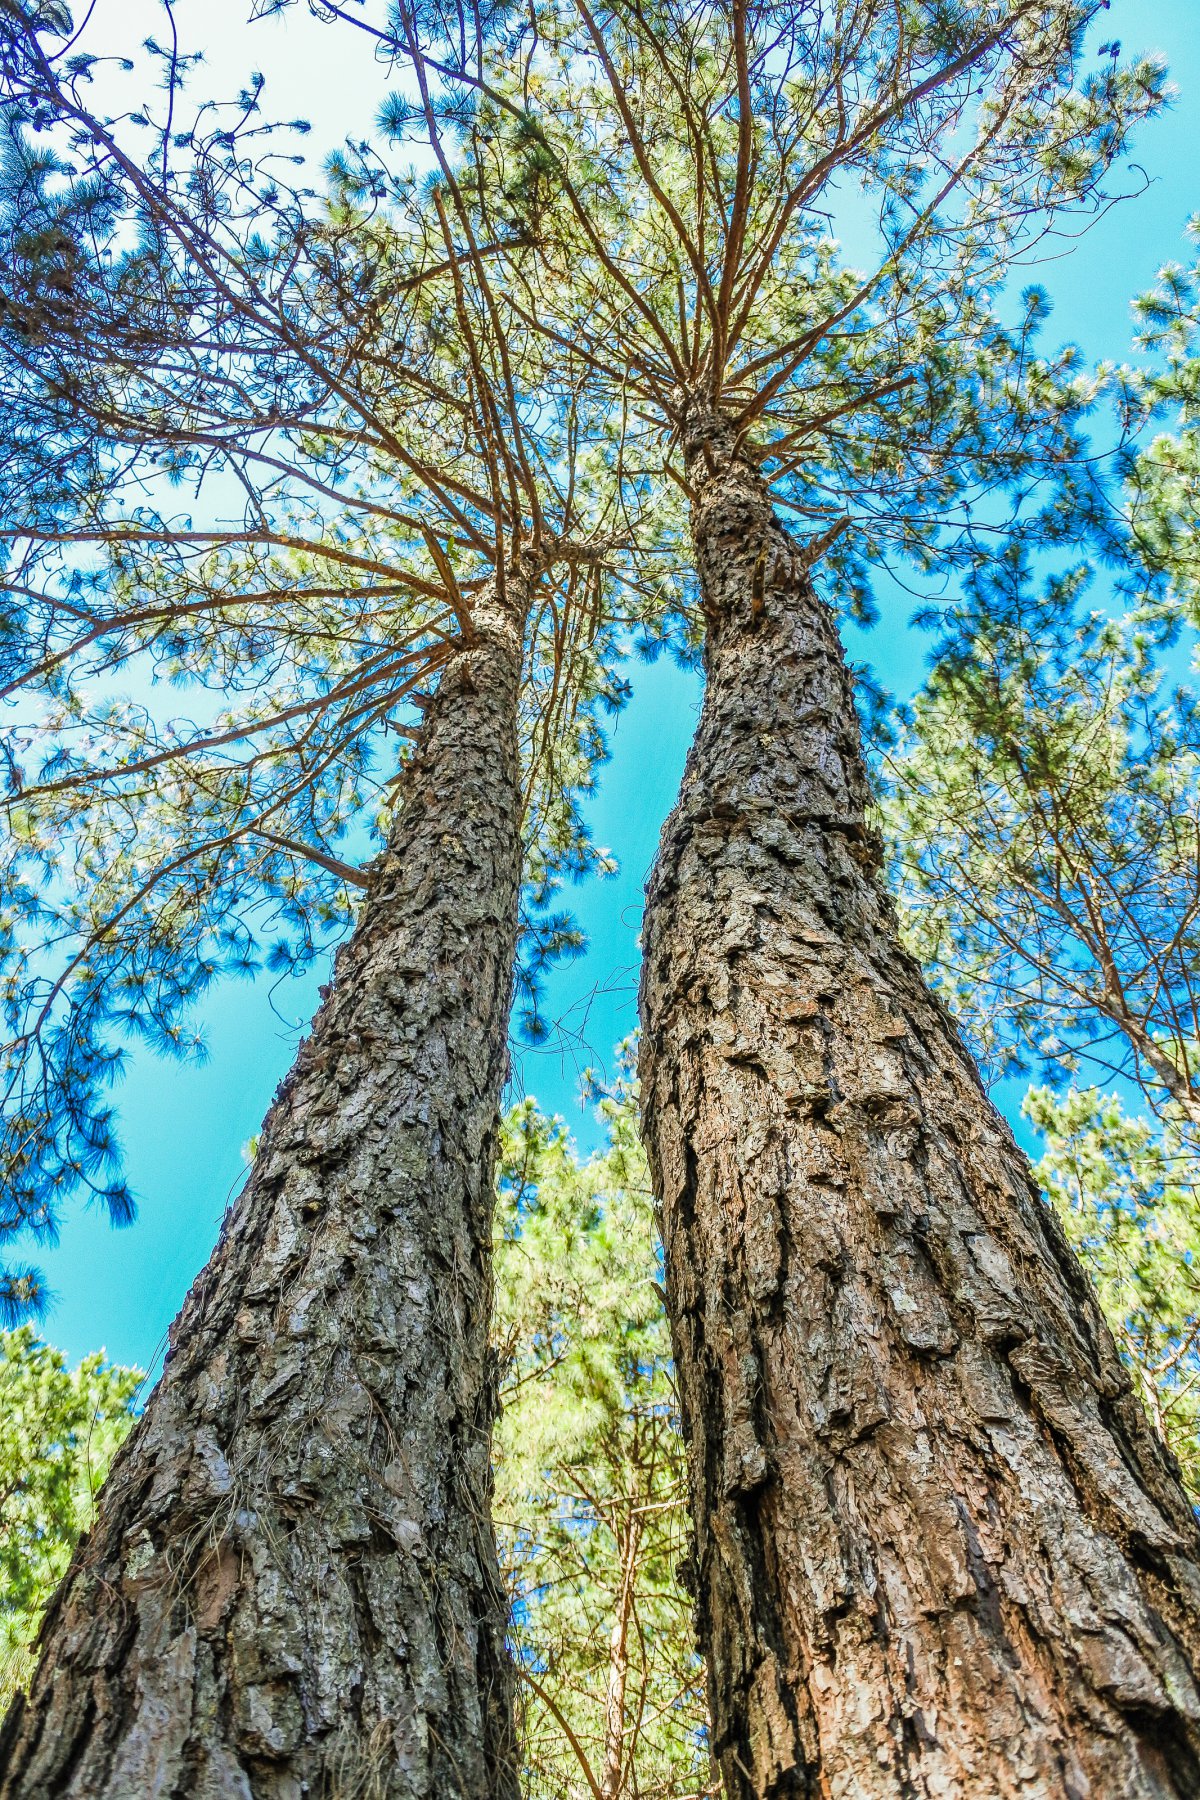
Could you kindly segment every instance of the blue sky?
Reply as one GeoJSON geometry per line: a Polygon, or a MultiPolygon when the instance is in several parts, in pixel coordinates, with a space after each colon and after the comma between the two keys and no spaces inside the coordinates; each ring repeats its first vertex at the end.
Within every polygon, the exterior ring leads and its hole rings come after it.
{"type": "MultiPolygon", "coordinates": [[[[290,1063],[315,1002],[318,974],[297,982],[229,983],[210,995],[203,1012],[210,1055],[203,1066],[179,1066],[139,1053],[117,1095],[130,1180],[140,1205],[138,1221],[119,1233],[96,1210],[67,1210],[60,1247],[39,1256],[54,1294],[44,1334],[74,1358],[103,1345],[114,1360],[149,1364],[155,1359],[170,1322],[212,1247],[222,1214],[244,1178],[243,1145],[257,1129],[277,1083],[290,1063]]],[[[552,976],[545,1011],[561,1028],[547,1046],[517,1052],[513,1086],[564,1115],[582,1148],[598,1141],[597,1120],[578,1095],[584,1067],[612,1068],[612,1047],[634,1028],[642,892],[663,819],[672,804],[699,705],[699,680],[665,659],[631,668],[635,695],[611,731],[612,755],[589,811],[593,833],[619,860],[617,875],[583,884],[566,896],[589,937],[589,954],[552,976]]],[[[1200,208],[1200,35],[1196,0],[1113,0],[1106,30],[1129,50],[1162,50],[1179,94],[1170,111],[1145,128],[1135,149],[1130,189],[1149,179],[1147,191],[1111,210],[1083,240],[1050,247],[1051,258],[1019,275],[1047,286],[1055,305],[1048,336],[1078,342],[1090,359],[1125,357],[1131,345],[1130,299],[1151,283],[1161,263],[1185,256],[1184,225],[1200,208]]],[[[340,34],[316,24],[303,7],[249,29],[241,23],[246,0],[184,0],[179,16],[186,42],[190,20],[204,22],[215,88],[259,65],[272,76],[274,115],[307,114],[326,143],[364,118],[376,99],[363,89],[361,59],[347,60],[339,82],[340,34]]],[[[898,590],[873,632],[851,634],[851,656],[871,662],[885,687],[909,694],[920,681],[929,642],[908,623],[913,601],[898,590]]],[[[132,8],[121,14],[121,38],[135,45],[146,32],[131,30],[132,8]]],[[[1008,1110],[1019,1104],[1021,1084],[1007,1084],[998,1097],[1008,1110]]],[[[153,5],[137,0],[147,31],[154,28],[153,5]]]]}

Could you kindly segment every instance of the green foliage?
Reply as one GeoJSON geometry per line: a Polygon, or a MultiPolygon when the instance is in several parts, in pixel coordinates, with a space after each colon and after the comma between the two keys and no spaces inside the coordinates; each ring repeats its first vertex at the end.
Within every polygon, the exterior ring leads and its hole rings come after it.
{"type": "Polygon", "coordinates": [[[96,1494],[134,1418],[133,1404],[144,1377],[142,1371],[106,1364],[102,1353],[92,1354],[71,1370],[62,1355],[25,1328],[0,1334],[0,1713],[23,1679],[29,1650],[44,1609],[65,1569],[77,1539],[91,1524],[96,1494]]]}
{"type": "Polygon", "coordinates": [[[902,920],[910,943],[992,1067],[1018,1066],[1029,1057],[1050,1074],[1072,1069],[1084,1058],[1107,1076],[1117,1072],[1139,1083],[1153,1107],[1173,1103],[1200,1113],[1200,720],[1190,694],[1171,689],[1150,635],[1133,618],[1120,623],[1098,612],[1079,618],[1074,605],[1087,573],[1081,568],[1037,596],[1025,551],[1017,544],[976,576],[885,774],[885,808],[902,920]]]}
{"type": "Polygon", "coordinates": [[[1114,406],[1123,488],[1099,498],[1064,469],[1047,511],[1052,531],[1080,560],[1052,575],[1019,534],[969,572],[959,602],[943,616],[935,665],[884,773],[884,806],[903,921],[909,939],[985,1057],[1000,1069],[1032,1058],[1053,1080],[1085,1063],[1139,1084],[1152,1110],[1173,1107],[1200,1126],[1200,720],[1194,695],[1167,678],[1182,626],[1200,624],[1197,552],[1200,486],[1196,478],[1200,372],[1197,270],[1170,265],[1134,306],[1148,363],[1100,372],[1100,390],[1114,406]],[[1100,562],[1109,564],[1123,618],[1080,606],[1100,562]],[[1148,430],[1169,412],[1176,432],[1150,438],[1148,430]]]}
{"type": "Polygon", "coordinates": [[[506,1120],[499,1188],[496,1330],[504,1367],[503,1414],[497,1430],[495,1514],[513,1602],[513,1634],[524,1690],[525,1792],[534,1800],[601,1794],[664,1799],[710,1793],[701,1670],[692,1647],[690,1603],[675,1574],[687,1550],[684,1456],[676,1418],[667,1327],[657,1281],[659,1252],[645,1161],[636,1137],[634,1099],[624,1084],[604,1105],[610,1131],[609,1148],[580,1164],[562,1127],[525,1101],[506,1120]]]}
{"type": "MultiPolygon", "coordinates": [[[[1200,262],[1185,266],[1173,262],[1161,269],[1156,287],[1135,301],[1135,315],[1140,324],[1139,347],[1151,356],[1150,366],[1120,371],[1124,399],[1133,420],[1143,428],[1167,415],[1173,428],[1136,447],[1127,467],[1128,512],[1132,534],[1142,561],[1165,589],[1166,608],[1183,612],[1193,626],[1200,625],[1200,387],[1200,262]]],[[[1192,219],[1188,232],[1194,244],[1200,237],[1200,219],[1192,219]]]]}
{"type": "Polygon", "coordinates": [[[1118,1095],[1073,1088],[1059,1098],[1042,1088],[1029,1091],[1024,1113],[1046,1137],[1046,1150],[1035,1171],[1091,1278],[1119,1348],[1134,1373],[1146,1409],[1178,1461],[1186,1488],[1200,1506],[1200,1161],[1171,1123],[1161,1130],[1124,1112],[1118,1095]]]}

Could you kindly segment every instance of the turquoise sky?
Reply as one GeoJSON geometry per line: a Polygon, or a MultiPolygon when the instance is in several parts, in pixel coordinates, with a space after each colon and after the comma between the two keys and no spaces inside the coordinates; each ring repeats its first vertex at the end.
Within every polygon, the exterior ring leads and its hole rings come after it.
{"type": "MultiPolygon", "coordinates": [[[[221,1216],[245,1177],[242,1147],[255,1131],[312,1012],[319,975],[292,982],[229,983],[209,996],[204,1012],[210,1056],[203,1066],[178,1066],[139,1053],[118,1095],[129,1176],[140,1207],[136,1224],[116,1233],[96,1210],[68,1209],[60,1246],[39,1256],[54,1294],[44,1334],[74,1358],[103,1345],[116,1361],[153,1363],[171,1320],[213,1245],[221,1216]]],[[[612,730],[612,756],[589,814],[595,837],[619,859],[617,876],[583,884],[566,896],[589,936],[588,955],[554,974],[545,1010],[561,1027],[549,1045],[514,1056],[514,1087],[564,1115],[582,1148],[600,1135],[593,1114],[579,1099],[579,1076],[586,1066],[611,1067],[613,1046],[634,1028],[642,890],[663,820],[672,803],[699,704],[698,680],[665,659],[631,669],[635,696],[612,730]]],[[[1164,51],[1179,93],[1172,109],[1142,132],[1127,185],[1151,184],[1139,197],[1114,208],[1080,241],[1047,246],[1048,259],[1019,275],[1047,285],[1056,304],[1048,336],[1079,342],[1090,359],[1125,357],[1131,348],[1130,299],[1151,283],[1161,263],[1184,256],[1183,226],[1200,208],[1200,0],[1113,0],[1105,31],[1128,49],[1164,51]]],[[[307,114],[324,142],[367,122],[378,97],[365,90],[362,59],[340,49],[340,34],[317,24],[302,7],[250,29],[240,23],[246,0],[184,0],[178,11],[185,43],[203,31],[215,86],[260,66],[272,82],[272,115],[307,114]]],[[[929,642],[908,623],[914,602],[897,589],[872,633],[851,633],[851,656],[868,660],[893,692],[910,693],[920,680],[929,642]]],[[[107,0],[123,40],[135,45],[155,24],[150,0],[136,0],[146,30],[131,30],[134,7],[107,0]]],[[[1014,1115],[1022,1085],[1009,1083],[997,1097],[1014,1115]]]]}

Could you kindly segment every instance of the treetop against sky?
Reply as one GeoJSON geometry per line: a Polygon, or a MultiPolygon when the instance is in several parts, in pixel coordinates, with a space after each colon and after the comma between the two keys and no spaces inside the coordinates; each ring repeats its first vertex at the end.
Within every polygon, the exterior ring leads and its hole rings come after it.
{"type": "Polygon", "coordinates": [[[125,143],[146,117],[91,109],[89,61],[57,63],[26,37],[9,54],[9,87],[25,128],[9,135],[7,177],[12,223],[5,476],[11,510],[9,587],[23,599],[7,644],[8,697],[33,709],[12,728],[12,890],[5,1194],[36,1236],[51,1233],[60,1200],[75,1186],[123,1218],[130,1208],[103,1094],[130,1032],[162,1051],[187,1049],[188,1008],[222,968],[303,967],[366,878],[339,843],[353,832],[381,843],[402,761],[388,738],[410,739],[443,666],[475,634],[478,608],[533,579],[532,664],[524,702],[528,868],[523,989],[533,998],[536,967],[565,931],[547,905],[563,872],[580,872],[592,857],[576,808],[599,744],[594,712],[616,698],[606,669],[613,630],[655,603],[653,570],[616,612],[600,591],[607,562],[638,533],[639,499],[607,479],[612,434],[566,358],[534,360],[478,249],[458,246],[442,194],[428,201],[407,169],[389,181],[386,216],[357,204],[379,173],[367,145],[332,165],[329,195],[309,193],[279,177],[293,135],[256,124],[256,83],[229,105],[202,101],[187,126],[170,54],[147,50],[172,70],[159,159],[125,143]],[[201,716],[167,716],[163,690],[183,690],[201,716]],[[56,122],[49,148],[35,142],[46,118],[56,122]]]}
{"type": "MultiPolygon", "coordinates": [[[[143,1210],[136,1233],[115,1241],[97,1214],[71,1219],[61,1248],[46,1261],[51,1283],[61,1295],[51,1330],[79,1350],[103,1341],[124,1358],[146,1360],[207,1245],[238,1170],[238,1148],[256,1127],[264,1100],[295,1047],[292,1030],[310,1008],[313,977],[278,985],[222,986],[205,1001],[214,1051],[207,1068],[178,1069],[138,1053],[119,1093],[131,1178],[143,1210]],[[109,1295],[123,1293],[128,1335],[121,1335],[109,1295]]],[[[611,1043],[631,1025],[640,886],[693,724],[695,676],[664,661],[630,668],[635,696],[612,733],[614,756],[586,809],[595,842],[614,847],[621,872],[609,883],[591,880],[568,897],[594,944],[589,959],[549,975],[543,1010],[549,1019],[563,1014],[582,1039],[522,1053],[518,1077],[543,1100],[568,1110],[589,1134],[587,1115],[574,1110],[578,1067],[606,1056],[611,1043]]],[[[1030,278],[1045,282],[1058,307],[1042,341],[1078,338],[1089,356],[1128,354],[1128,300],[1178,248],[1180,225],[1193,206],[1183,160],[1168,153],[1192,119],[1184,9],[1164,4],[1154,20],[1113,7],[1104,29],[1133,47],[1166,48],[1182,92],[1174,108],[1140,133],[1134,154],[1152,179],[1148,192],[1111,210],[1076,244],[1066,233],[1031,250],[1030,278]]],[[[373,93],[372,110],[396,83],[354,32],[313,20],[302,7],[248,26],[232,6],[227,15],[205,8],[206,64],[191,80],[189,92],[224,91],[258,62],[265,70],[272,116],[308,112],[313,127],[305,151],[333,141],[366,112],[363,95],[373,93]]],[[[924,646],[905,627],[911,578],[872,571],[884,623],[865,638],[850,628],[854,653],[866,652],[885,685],[910,690],[924,646]]],[[[866,228],[846,202],[847,237],[866,228]]],[[[187,6],[177,9],[183,41],[192,29],[187,6]]],[[[1129,190],[1144,185],[1141,174],[1129,173],[1129,190]]]]}

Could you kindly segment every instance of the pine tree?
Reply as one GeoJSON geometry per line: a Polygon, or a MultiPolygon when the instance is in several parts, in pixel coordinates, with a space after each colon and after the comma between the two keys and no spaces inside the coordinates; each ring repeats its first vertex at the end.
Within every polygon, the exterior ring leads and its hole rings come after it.
{"type": "Polygon", "coordinates": [[[1086,1066],[1092,1079],[1124,1078],[1139,1088],[1150,1106],[1200,1126],[1200,892],[1196,875],[1200,838],[1200,729],[1193,695],[1170,686],[1146,611],[1115,618],[1079,605],[1089,571],[1081,564],[1039,592],[1023,547],[1015,543],[973,582],[961,607],[944,622],[943,647],[889,766],[885,809],[906,938],[996,1071],[1032,1060],[1045,1069],[1086,1066]]]}
{"type": "Polygon", "coordinates": [[[542,815],[534,888],[586,853],[569,790],[597,750],[586,682],[553,702],[567,659],[586,668],[605,489],[568,368],[527,402],[478,243],[454,210],[453,189],[389,183],[390,219],[371,221],[380,177],[364,159],[336,164],[328,197],[286,189],[255,145],[257,93],[184,122],[179,53],[149,46],[167,75],[159,112],[114,122],[87,108],[88,51],[55,49],[11,9],[0,22],[8,118],[19,126],[10,167],[12,244],[3,309],[10,603],[9,686],[31,709],[9,735],[5,1006],[10,1020],[4,1143],[6,1228],[51,1232],[62,1195],[80,1183],[128,1214],[104,1089],[131,1034],[169,1050],[183,1041],[190,1001],[219,968],[268,955],[271,916],[283,927],[276,965],[312,958],[316,923],[354,921],[311,1031],[265,1122],[251,1174],[175,1326],[165,1369],[46,1618],[38,1668],[0,1736],[0,1793],[287,1795],[305,1791],[506,1796],[517,1790],[504,1608],[490,1518],[492,1180],[518,936],[524,829],[542,815]],[[139,674],[185,685],[201,717],[177,721],[113,688],[139,674]],[[337,842],[356,824],[381,847],[363,869],[337,842]],[[201,523],[174,508],[170,482],[200,483],[201,523]],[[243,521],[220,517],[232,482],[245,498],[243,521]],[[413,747],[384,761],[391,726],[413,747]]]}
{"type": "Polygon", "coordinates": [[[1094,209],[1131,124],[1157,104],[1162,72],[1111,55],[1075,80],[1098,4],[610,7],[575,2],[511,27],[508,85],[400,9],[395,41],[466,95],[484,220],[500,142],[514,170],[535,161],[555,200],[524,312],[563,345],[585,346],[594,372],[636,412],[647,454],[664,454],[688,506],[707,686],[701,723],[648,893],[641,1063],[647,1146],[663,1214],[668,1296],[695,1515],[698,1609],[719,1762],[730,1795],[1088,1792],[1185,1795],[1200,1778],[1200,1545],[1189,1504],[1142,1413],[1088,1287],[955,1032],[901,946],[879,874],[853,696],[835,625],[808,572],[819,556],[851,608],[869,556],[891,548],[948,562],[994,529],[1008,482],[1035,482],[1078,454],[1072,414],[1088,397],[1067,363],[1039,366],[1029,340],[1043,308],[1031,294],[1023,329],[1001,331],[989,308],[994,283],[1062,208],[1094,209]],[[866,189],[866,271],[841,260],[827,222],[854,183],[866,189]],[[798,539],[779,520],[782,506],[810,528],[798,539]]]}
{"type": "Polygon", "coordinates": [[[1197,1770],[1195,1691],[1200,1555],[1192,1513],[1135,1399],[1088,1287],[953,1028],[900,944],[865,814],[869,796],[848,678],[835,631],[756,475],[730,458],[698,517],[701,571],[710,616],[705,713],[651,887],[643,997],[647,1139],[664,1210],[668,1287],[695,1490],[705,1647],[712,1661],[718,1746],[734,1794],[778,1794],[832,1765],[849,1791],[886,1795],[968,1786],[980,1795],[1043,1791],[1188,1794],[1197,1770]]]}
{"type": "MultiPolygon", "coordinates": [[[[596,618],[599,444],[568,365],[546,380],[537,407],[538,451],[510,380],[517,344],[500,340],[482,257],[405,170],[386,182],[367,156],[335,163],[330,194],[286,189],[243,154],[242,112],[279,149],[245,94],[232,126],[201,104],[192,130],[176,95],[173,134],[144,168],[107,122],[86,111],[87,57],[60,71],[13,39],[5,67],[12,98],[7,166],[7,290],[0,295],[7,614],[0,644],[5,699],[4,1002],[8,1027],[1,1150],[7,1232],[50,1230],[61,1198],[80,1187],[124,1219],[130,1211],[105,1094],[130,1038],[171,1054],[192,1049],[187,1009],[219,970],[304,967],[350,919],[364,854],[385,841],[398,758],[447,659],[471,636],[475,599],[528,548],[541,569],[522,719],[528,766],[532,901],[589,854],[573,801],[599,751],[595,706],[615,695],[596,618]],[[392,207],[385,221],[373,216],[382,183],[392,207]],[[167,710],[181,689],[192,717],[167,710]]],[[[526,913],[531,965],[557,925],[534,904],[526,913]]]]}

